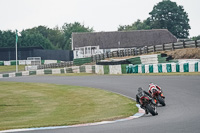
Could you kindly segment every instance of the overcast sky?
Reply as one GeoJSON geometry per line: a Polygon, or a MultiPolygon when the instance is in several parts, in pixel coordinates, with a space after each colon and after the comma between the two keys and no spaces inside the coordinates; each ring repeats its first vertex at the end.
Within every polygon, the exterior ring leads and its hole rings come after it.
{"type": "MultiPolygon", "coordinates": [[[[96,31],[117,31],[118,25],[129,25],[133,23],[138,19],[143,20],[149,17],[149,12],[152,11],[154,5],[163,0],[0,0],[0,30],[13,30],[18,29],[18,31],[25,29],[32,28],[41,25],[51,28],[55,27],[56,25],[60,27],[65,23],[73,23],[76,21],[81,23],[88,27],[92,28],[96,31]]],[[[189,23],[191,27],[190,36],[195,36],[200,35],[200,0],[171,0],[178,4],[183,6],[185,10],[188,14],[190,21],[189,23]]]]}

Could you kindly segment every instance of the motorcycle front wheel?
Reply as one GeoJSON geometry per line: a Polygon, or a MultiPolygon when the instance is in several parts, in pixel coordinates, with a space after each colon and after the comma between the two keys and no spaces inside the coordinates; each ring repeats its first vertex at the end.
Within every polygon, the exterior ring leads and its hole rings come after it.
{"type": "Polygon", "coordinates": [[[163,106],[165,106],[166,105],[164,100],[159,94],[158,99],[159,103],[163,106]]]}
{"type": "Polygon", "coordinates": [[[146,108],[150,113],[154,116],[158,114],[150,105],[147,105],[146,108]]]}

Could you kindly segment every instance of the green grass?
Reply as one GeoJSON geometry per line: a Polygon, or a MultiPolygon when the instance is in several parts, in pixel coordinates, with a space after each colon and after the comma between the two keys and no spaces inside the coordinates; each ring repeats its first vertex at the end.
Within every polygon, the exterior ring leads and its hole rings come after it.
{"type": "MultiPolygon", "coordinates": [[[[15,72],[16,70],[16,66],[14,65],[10,65],[12,66],[0,66],[0,71],[1,73],[6,72],[4,73],[9,72],[15,72]]],[[[20,71],[24,71],[25,69],[25,65],[18,65],[18,70],[20,71]]]]}
{"type": "Polygon", "coordinates": [[[83,123],[94,122],[105,120],[111,120],[126,117],[132,115],[138,111],[137,107],[135,106],[135,102],[125,97],[103,90],[85,87],[62,85],[49,84],[35,83],[27,83],[5,82],[0,82],[1,86],[0,87],[0,130],[36,127],[57,126],[77,124],[83,123]]]}

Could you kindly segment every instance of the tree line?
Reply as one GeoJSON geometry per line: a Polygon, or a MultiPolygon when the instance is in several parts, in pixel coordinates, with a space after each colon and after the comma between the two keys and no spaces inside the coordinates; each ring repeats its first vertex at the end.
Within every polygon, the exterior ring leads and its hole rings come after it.
{"type": "MultiPolygon", "coordinates": [[[[74,22],[76,23],[65,23],[60,29],[57,25],[56,27],[52,29],[45,26],[40,26],[29,29],[23,30],[19,33],[22,35],[18,36],[18,47],[36,47],[40,46],[44,48],[45,49],[53,49],[70,50],[71,48],[71,36],[72,32],[93,32],[93,28],[86,27],[78,22],[74,22]]],[[[7,30],[9,31],[1,31],[0,29],[0,47],[15,47],[15,38],[16,36],[15,31],[7,30]]]]}
{"type": "MultiPolygon", "coordinates": [[[[139,18],[137,21],[130,25],[119,25],[118,30],[119,31],[141,30],[156,29],[168,29],[172,34],[178,38],[188,38],[189,34],[189,30],[190,28],[188,15],[184,10],[183,6],[178,6],[176,3],[169,0],[163,0],[153,7],[153,10],[149,13],[150,17],[142,21],[139,18]]],[[[20,32],[21,35],[19,36],[18,43],[18,47],[34,47],[41,46],[45,49],[52,49],[71,50],[71,38],[72,32],[94,32],[93,28],[87,27],[83,24],[80,24],[79,22],[76,22],[72,23],[66,23],[61,27],[56,26],[55,28],[49,28],[45,26],[40,26],[29,29],[24,30],[20,32]]],[[[0,47],[15,47],[15,31],[7,30],[9,31],[1,31],[0,29],[0,47]]],[[[199,40],[200,38],[200,34],[199,36],[193,37],[190,39],[195,40],[199,40]]]]}

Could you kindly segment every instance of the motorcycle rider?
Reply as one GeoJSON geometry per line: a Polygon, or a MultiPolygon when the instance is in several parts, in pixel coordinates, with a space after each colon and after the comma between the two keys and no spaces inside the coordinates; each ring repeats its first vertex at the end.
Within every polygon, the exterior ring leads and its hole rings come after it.
{"type": "MultiPolygon", "coordinates": [[[[164,99],[166,97],[163,95],[163,91],[162,91],[161,87],[158,86],[158,85],[151,82],[149,85],[149,87],[148,91],[151,95],[153,98],[153,94],[152,89],[155,88],[161,91],[161,95],[164,99]]],[[[156,99],[154,99],[154,102],[157,103],[156,99]]]]}
{"type": "Polygon", "coordinates": [[[151,94],[146,91],[141,88],[143,87],[139,87],[138,89],[138,93],[136,95],[136,102],[141,105],[139,106],[146,111],[145,112],[147,115],[148,113],[148,112],[145,106],[144,107],[142,103],[140,103],[140,100],[139,94],[143,92],[148,98],[149,96],[149,99],[153,101],[152,102],[154,105],[155,103],[151,95],[151,94]]]}

